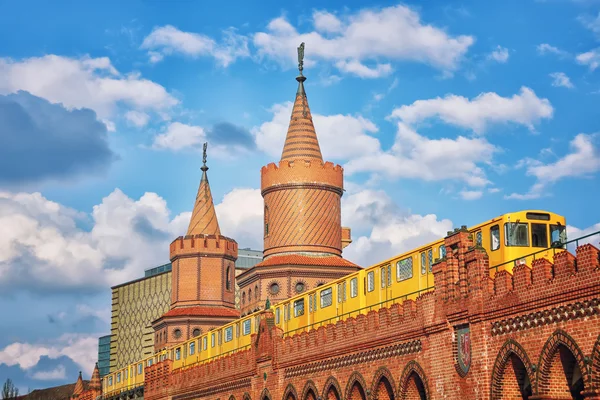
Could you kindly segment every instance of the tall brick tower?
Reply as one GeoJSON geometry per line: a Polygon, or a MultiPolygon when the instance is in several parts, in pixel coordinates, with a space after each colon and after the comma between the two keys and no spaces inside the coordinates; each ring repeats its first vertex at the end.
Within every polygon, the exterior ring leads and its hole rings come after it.
{"type": "Polygon", "coordinates": [[[199,335],[207,330],[224,324],[241,316],[235,305],[235,264],[238,254],[238,247],[236,241],[221,235],[207,176],[206,155],[207,144],[205,142],[203,158],[202,175],[194,207],[186,236],[175,239],[170,246],[170,257],[172,265],[172,277],[171,306],[169,311],[153,322],[155,334],[155,350],[199,335]]]}
{"type": "Polygon", "coordinates": [[[261,188],[264,201],[264,246],[263,261],[241,274],[237,278],[241,294],[241,309],[242,315],[263,307],[267,297],[274,301],[283,300],[306,290],[356,271],[359,267],[341,257],[343,247],[350,243],[350,229],[341,227],[341,197],[343,193],[343,167],[323,160],[304,86],[307,77],[302,75],[304,43],[299,48],[299,66],[298,87],[281,159],[278,164],[271,163],[261,169],[261,188]]]}

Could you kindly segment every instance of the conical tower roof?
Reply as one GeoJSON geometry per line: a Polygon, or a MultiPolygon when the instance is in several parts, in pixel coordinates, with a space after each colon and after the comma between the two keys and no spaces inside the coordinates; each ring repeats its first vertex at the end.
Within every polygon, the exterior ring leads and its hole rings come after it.
{"type": "Polygon", "coordinates": [[[77,395],[81,394],[84,390],[84,388],[81,371],[79,372],[79,376],[74,389],[73,395],[77,395]]]}
{"type": "Polygon", "coordinates": [[[291,161],[297,159],[323,161],[322,155],[314,126],[303,83],[307,79],[302,73],[304,42],[299,49],[299,66],[300,74],[296,79],[299,83],[296,95],[285,142],[282,154],[281,161],[287,160],[291,161]]]}
{"type": "Polygon", "coordinates": [[[197,194],[195,203],[187,233],[187,235],[196,235],[200,234],[211,235],[219,235],[221,234],[214,205],[209,183],[207,178],[206,153],[207,143],[205,143],[203,157],[202,176],[197,194]]]}
{"type": "Polygon", "coordinates": [[[90,389],[100,389],[101,387],[101,382],[99,372],[98,363],[96,363],[91,378],[90,383],[89,385],[90,389]]]}

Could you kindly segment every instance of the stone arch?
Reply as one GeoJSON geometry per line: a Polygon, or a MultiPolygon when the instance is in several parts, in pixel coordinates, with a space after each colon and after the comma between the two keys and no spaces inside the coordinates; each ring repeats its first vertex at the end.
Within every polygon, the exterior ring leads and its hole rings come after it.
{"type": "Polygon", "coordinates": [[[260,398],[260,400],[272,400],[271,395],[268,389],[269,388],[264,388],[261,393],[260,398]]]}
{"type": "Polygon", "coordinates": [[[427,380],[423,369],[417,362],[413,360],[408,363],[404,369],[400,379],[398,392],[400,400],[409,399],[429,400],[430,397],[427,380]]]}
{"type": "Polygon", "coordinates": [[[236,400],[234,395],[231,395],[228,400],[236,400]]]}
{"type": "Polygon", "coordinates": [[[369,400],[366,390],[367,386],[365,381],[362,375],[358,372],[353,372],[350,376],[347,383],[345,391],[345,400],[369,400]]]}
{"type": "Polygon", "coordinates": [[[330,376],[327,380],[323,388],[322,395],[322,399],[327,400],[341,400],[342,392],[339,383],[335,377],[330,376]]]}
{"type": "Polygon", "coordinates": [[[300,400],[317,400],[318,394],[319,393],[313,381],[309,380],[304,386],[300,400]]]}
{"type": "Polygon", "coordinates": [[[499,352],[492,370],[491,391],[491,399],[516,398],[528,399],[532,395],[533,381],[536,376],[529,358],[521,345],[513,339],[509,339],[504,343],[499,352]]]}
{"type": "Polygon", "coordinates": [[[571,336],[561,329],[557,329],[545,343],[540,355],[535,385],[536,389],[536,394],[541,395],[550,392],[550,387],[555,394],[557,389],[567,395],[571,395],[575,399],[584,399],[580,393],[585,389],[588,374],[582,351],[571,336]]]}
{"type": "Polygon", "coordinates": [[[389,370],[385,367],[380,367],[375,373],[372,380],[371,393],[371,400],[395,400],[396,398],[395,385],[393,377],[389,370]]]}
{"type": "Polygon", "coordinates": [[[245,392],[242,397],[242,400],[251,400],[251,397],[248,392],[245,392]]]}
{"type": "Polygon", "coordinates": [[[291,383],[289,384],[288,384],[285,390],[283,395],[282,400],[298,400],[298,397],[297,392],[293,384],[291,383]]]}
{"type": "Polygon", "coordinates": [[[594,345],[591,356],[591,368],[590,381],[589,379],[590,385],[590,389],[596,389],[596,390],[600,389],[600,335],[599,335],[594,345]]]}

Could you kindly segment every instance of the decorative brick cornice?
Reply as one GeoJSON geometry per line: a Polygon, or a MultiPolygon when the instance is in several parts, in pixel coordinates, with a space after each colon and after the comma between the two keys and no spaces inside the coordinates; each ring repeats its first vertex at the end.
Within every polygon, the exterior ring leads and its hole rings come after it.
{"type": "Polygon", "coordinates": [[[381,348],[356,353],[345,356],[329,359],[324,361],[301,365],[296,367],[286,368],[284,375],[286,379],[307,374],[313,374],[325,370],[333,370],[351,365],[359,364],[392,357],[420,352],[422,348],[421,340],[416,340],[407,342],[381,348]]]}
{"type": "MultiPolygon", "coordinates": [[[[223,383],[219,385],[214,386],[204,389],[184,394],[178,395],[172,397],[173,400],[183,400],[200,398],[213,395],[214,393],[228,392],[251,387],[251,378],[250,377],[242,379],[236,381],[223,383]]],[[[186,390],[190,390],[188,387],[186,390]]]]}
{"type": "Polygon", "coordinates": [[[574,303],[530,313],[494,322],[491,325],[491,330],[492,336],[496,336],[547,325],[558,322],[562,322],[591,316],[600,314],[600,298],[593,298],[574,303]]]}

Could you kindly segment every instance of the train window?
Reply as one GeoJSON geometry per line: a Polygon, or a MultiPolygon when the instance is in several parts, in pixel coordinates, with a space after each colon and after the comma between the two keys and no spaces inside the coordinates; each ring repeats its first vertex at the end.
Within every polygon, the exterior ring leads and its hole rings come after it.
{"type": "Polygon", "coordinates": [[[532,239],[532,247],[536,247],[547,248],[548,246],[547,225],[545,224],[531,223],[532,239]]]}
{"type": "Polygon", "coordinates": [[[236,328],[236,338],[239,338],[240,328],[239,322],[238,323],[237,322],[235,326],[236,328]]]}
{"type": "Polygon", "coordinates": [[[342,300],[344,303],[346,300],[346,286],[347,286],[345,281],[344,280],[342,287],[342,291],[343,295],[342,300]]]}
{"type": "Polygon", "coordinates": [[[304,299],[299,299],[294,302],[294,316],[297,317],[304,315],[304,299]]]}
{"type": "Polygon", "coordinates": [[[367,290],[370,292],[374,290],[374,273],[373,271],[369,271],[367,275],[367,290]]]}
{"type": "Polygon", "coordinates": [[[138,370],[137,374],[140,375],[142,374],[143,370],[143,365],[144,364],[140,363],[138,365],[138,370]]]}
{"type": "Polygon", "coordinates": [[[214,347],[215,345],[215,335],[213,332],[211,335],[211,347],[214,347]]]}
{"type": "Polygon", "coordinates": [[[181,358],[181,348],[176,348],[175,351],[175,360],[180,360],[181,358]]]}
{"type": "Polygon", "coordinates": [[[204,336],[203,339],[203,350],[207,350],[207,336],[204,336]]]}
{"type": "Polygon", "coordinates": [[[338,303],[342,303],[343,301],[343,296],[342,285],[341,283],[337,285],[338,301],[338,303]]]}
{"type": "Polygon", "coordinates": [[[385,288],[387,279],[386,278],[386,271],[384,267],[383,267],[380,269],[381,273],[381,288],[385,288]]]}
{"type": "Polygon", "coordinates": [[[288,320],[291,319],[290,304],[291,303],[287,303],[286,305],[287,317],[288,320]]]}
{"type": "Polygon", "coordinates": [[[499,249],[500,247],[500,230],[498,225],[495,225],[490,228],[491,244],[491,250],[494,251],[499,249]]]}
{"type": "Polygon", "coordinates": [[[425,274],[427,270],[426,267],[426,255],[424,251],[422,254],[421,252],[421,274],[425,274]]]}
{"type": "Polygon", "coordinates": [[[251,320],[249,319],[242,322],[242,333],[243,335],[247,335],[250,334],[251,326],[251,320]]]}
{"type": "Polygon", "coordinates": [[[412,257],[407,257],[407,258],[400,260],[396,263],[396,269],[397,281],[403,281],[412,278],[413,274],[413,261],[412,257]]]}
{"type": "Polygon", "coordinates": [[[280,323],[280,308],[278,308],[280,307],[276,308],[275,313],[275,323],[278,324],[280,323]]]}
{"type": "Polygon", "coordinates": [[[312,296],[313,298],[313,311],[317,312],[317,294],[315,293],[314,292],[312,296]]]}
{"type": "Polygon", "coordinates": [[[218,333],[218,345],[220,346],[222,343],[222,330],[219,330],[218,333]]]}
{"type": "Polygon", "coordinates": [[[482,246],[482,233],[483,232],[480,231],[476,232],[476,246],[482,246]]]}
{"type": "Polygon", "coordinates": [[[550,215],[546,213],[533,213],[530,212],[526,213],[526,218],[532,220],[538,220],[549,221],[550,219],[550,215]]]}
{"type": "Polygon", "coordinates": [[[108,385],[111,386],[113,385],[113,377],[111,376],[109,376],[108,381],[108,385]]]}
{"type": "Polygon", "coordinates": [[[124,379],[126,380],[128,377],[128,369],[125,369],[124,374],[124,379]]]}
{"type": "Polygon", "coordinates": [[[358,282],[357,278],[353,278],[350,282],[350,296],[353,298],[357,296],[358,292],[358,282]]]}
{"type": "Polygon", "coordinates": [[[117,373],[117,383],[120,383],[121,381],[121,372],[117,373]]]}
{"type": "Polygon", "coordinates": [[[433,258],[433,254],[432,249],[429,249],[428,252],[428,271],[431,272],[432,270],[433,258]]]}
{"type": "Polygon", "coordinates": [[[328,288],[323,290],[320,293],[320,307],[323,308],[330,306],[332,303],[332,288],[328,288]]]}
{"type": "Polygon", "coordinates": [[[149,359],[147,365],[148,367],[152,366],[153,362],[153,360],[151,359],[149,359]]]}
{"type": "Polygon", "coordinates": [[[230,326],[225,329],[225,342],[228,342],[232,340],[233,338],[233,327],[230,326]]]}
{"type": "Polygon", "coordinates": [[[518,246],[522,247],[524,246],[529,247],[529,240],[528,223],[509,223],[504,224],[505,230],[505,246],[518,246]]]}
{"type": "Polygon", "coordinates": [[[441,245],[439,248],[439,254],[440,258],[442,258],[446,257],[446,249],[444,245],[441,245]]]}
{"type": "Polygon", "coordinates": [[[566,243],[567,241],[566,231],[566,227],[563,225],[558,224],[560,225],[550,225],[551,236],[551,240],[553,245],[558,242],[562,244],[566,243]]]}
{"type": "Polygon", "coordinates": [[[391,286],[392,279],[391,276],[391,264],[387,266],[387,285],[390,286],[391,286]]]}

